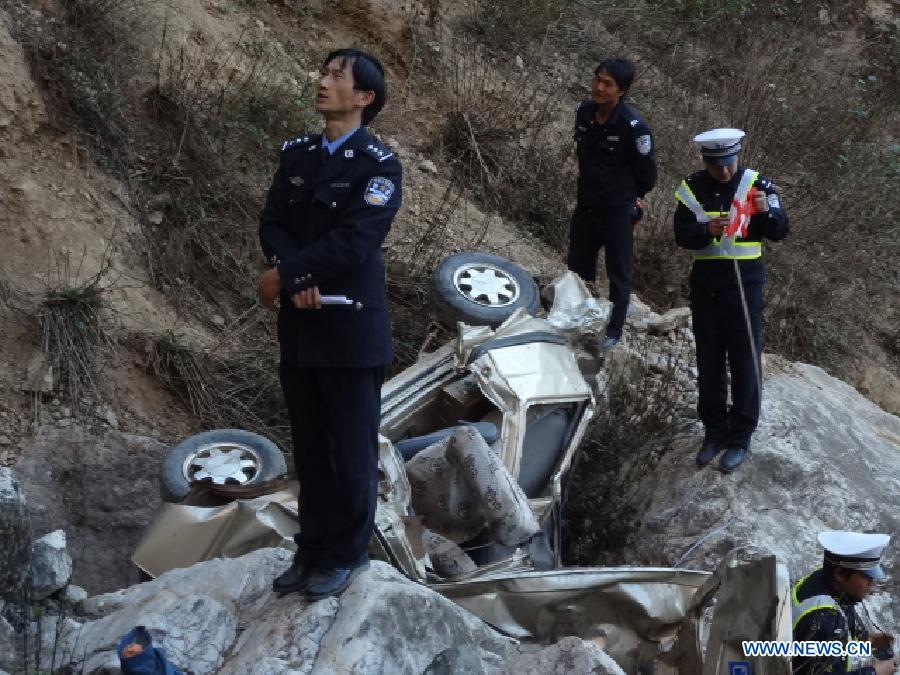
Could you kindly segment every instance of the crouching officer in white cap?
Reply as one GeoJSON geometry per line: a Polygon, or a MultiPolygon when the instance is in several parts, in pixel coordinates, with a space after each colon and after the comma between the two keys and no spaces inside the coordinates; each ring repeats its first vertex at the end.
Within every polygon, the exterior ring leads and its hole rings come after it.
{"type": "Polygon", "coordinates": [[[762,383],[761,370],[763,294],[765,268],[762,259],[762,239],[783,240],[789,232],[788,217],[771,182],[756,171],[737,164],[744,132],[734,129],[715,129],[698,135],[694,139],[701,147],[704,169],[692,174],[682,181],[676,192],[678,203],[674,217],[675,238],[678,245],[692,250],[694,261],[690,277],[690,296],[699,380],[698,414],[705,428],[705,438],[696,460],[698,466],[705,466],[724,450],[719,466],[724,473],[734,471],[744,460],[759,419],[762,383]],[[731,372],[732,406],[728,411],[726,359],[731,372]]]}
{"type": "Polygon", "coordinates": [[[794,640],[799,642],[808,641],[837,641],[845,643],[852,641],[870,641],[874,657],[796,657],[792,660],[793,672],[797,675],[851,674],[856,675],[887,675],[895,672],[899,665],[892,653],[893,637],[884,633],[869,633],[857,613],[855,606],[871,593],[874,581],[884,579],[885,574],[880,564],[882,554],[889,541],[887,534],[868,534],[838,531],[827,531],[819,534],[819,541],[825,550],[823,566],[800,580],[792,589],[792,611],[794,640]]]}
{"type": "Polygon", "coordinates": [[[272,268],[260,277],[258,292],[262,305],[274,309],[279,305],[278,334],[281,351],[280,379],[291,423],[295,466],[300,484],[298,550],[291,567],[274,580],[275,592],[303,592],[312,599],[339,594],[368,563],[368,548],[374,525],[378,471],[378,434],[383,373],[393,356],[381,245],[401,204],[401,166],[396,156],[365,128],[386,102],[384,69],[375,57],[356,49],[340,49],[329,54],[322,64],[315,107],[325,120],[325,133],[305,135],[285,143],[260,221],[259,235],[263,251],[272,268]],[[346,296],[351,306],[325,304],[325,296],[346,296]]]}

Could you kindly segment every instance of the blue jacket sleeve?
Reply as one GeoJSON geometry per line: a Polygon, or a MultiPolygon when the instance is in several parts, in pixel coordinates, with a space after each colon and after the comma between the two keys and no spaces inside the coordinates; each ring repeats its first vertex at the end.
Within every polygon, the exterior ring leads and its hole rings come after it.
{"type": "Polygon", "coordinates": [[[351,201],[341,218],[341,222],[315,241],[287,255],[278,263],[278,267],[283,289],[290,295],[340,276],[346,272],[365,263],[369,257],[379,252],[380,248],[388,233],[394,217],[402,203],[402,170],[399,162],[395,159],[383,165],[379,164],[361,184],[357,194],[350,197],[351,201]],[[369,189],[372,179],[385,179],[392,184],[393,190],[385,204],[379,205],[371,196],[369,189]]]}
{"type": "Polygon", "coordinates": [[[753,239],[756,234],[773,241],[781,241],[788,236],[790,229],[788,217],[782,206],[780,197],[771,181],[761,176],[755,182],[754,187],[765,192],[769,208],[767,212],[755,214],[751,217],[749,229],[753,239]]]}
{"type": "Polygon", "coordinates": [[[280,163],[267,196],[265,204],[260,216],[259,235],[261,246],[265,257],[268,263],[273,266],[297,252],[299,247],[286,228],[288,199],[288,192],[281,163],[280,163]]]}
{"type": "MultiPolygon", "coordinates": [[[[848,634],[848,629],[845,618],[834,609],[819,609],[809,613],[800,619],[794,631],[794,639],[798,641],[817,641],[828,642],[837,640],[842,641],[848,634]]],[[[848,671],[846,659],[839,656],[829,657],[806,658],[806,661],[816,665],[805,672],[826,675],[876,675],[873,667],[868,666],[848,671]]]]}
{"type": "Polygon", "coordinates": [[[674,229],[676,244],[684,248],[692,250],[697,250],[702,249],[710,244],[711,240],[706,225],[698,222],[695,215],[686,207],[682,203],[678,202],[674,217],[674,229]]]}
{"type": "Polygon", "coordinates": [[[632,141],[629,151],[629,161],[638,196],[643,197],[655,186],[657,175],[655,145],[650,128],[642,122],[632,129],[632,141]]]}

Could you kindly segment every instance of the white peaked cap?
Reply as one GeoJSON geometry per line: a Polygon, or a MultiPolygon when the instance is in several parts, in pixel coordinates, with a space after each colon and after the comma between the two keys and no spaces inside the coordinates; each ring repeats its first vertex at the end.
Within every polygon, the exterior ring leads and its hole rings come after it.
{"type": "Polygon", "coordinates": [[[859,570],[876,579],[884,578],[885,574],[880,566],[881,555],[891,539],[888,534],[862,533],[843,531],[823,531],[818,536],[819,542],[825,550],[825,560],[846,568],[859,570]]]}
{"type": "Polygon", "coordinates": [[[694,141],[701,146],[701,153],[705,161],[722,165],[730,164],[741,149],[740,140],[746,135],[742,130],[729,128],[718,128],[703,132],[694,137],[694,141]]]}
{"type": "Polygon", "coordinates": [[[695,136],[693,140],[701,145],[704,149],[715,150],[729,149],[740,141],[746,135],[744,131],[738,129],[728,128],[718,128],[703,132],[695,136]]]}

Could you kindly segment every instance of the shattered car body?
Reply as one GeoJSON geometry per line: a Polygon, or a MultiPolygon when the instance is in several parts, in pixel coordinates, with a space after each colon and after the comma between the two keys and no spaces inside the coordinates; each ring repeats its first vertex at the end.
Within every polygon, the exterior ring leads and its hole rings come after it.
{"type": "MultiPolygon", "coordinates": [[[[379,493],[372,555],[388,561],[412,580],[429,585],[506,634],[525,642],[548,643],[570,634],[595,641],[629,673],[684,674],[731,673],[730,664],[742,662],[732,626],[743,639],[776,639],[790,633],[787,574],[772,556],[747,563],[729,559],[716,574],[665,568],[560,568],[560,520],[566,477],[597,403],[565,335],[554,323],[518,312],[496,329],[460,325],[457,338],[385,383],[382,392],[379,493]],[[413,495],[405,458],[398,448],[463,422],[494,424],[499,433],[490,448],[523,491],[541,531],[518,547],[500,546],[493,542],[455,542],[475,560],[474,568],[452,578],[440,576],[423,542],[424,522],[411,506],[413,495]],[[741,583],[756,588],[747,601],[710,614],[710,607],[741,583]]],[[[151,576],[218,556],[235,556],[263,546],[295,547],[291,538],[296,531],[296,491],[281,492],[210,508],[166,503],[146,532],[132,560],[151,576]]],[[[561,308],[591,307],[589,292],[568,274],[554,284],[556,316],[561,308]]],[[[753,665],[754,673],[789,673],[789,667],[773,659],[753,665]]]]}

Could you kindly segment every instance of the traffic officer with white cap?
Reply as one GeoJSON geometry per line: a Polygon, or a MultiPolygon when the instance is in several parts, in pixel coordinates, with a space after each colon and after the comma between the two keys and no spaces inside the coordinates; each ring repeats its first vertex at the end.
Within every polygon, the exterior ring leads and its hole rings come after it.
{"type": "Polygon", "coordinates": [[[884,579],[885,575],[880,563],[883,552],[889,541],[887,534],[869,534],[841,531],[826,531],[819,534],[818,540],[824,549],[824,565],[800,580],[792,589],[792,612],[794,641],[871,641],[874,657],[798,657],[793,659],[793,673],[800,675],[837,674],[868,675],[886,675],[894,672],[899,665],[892,652],[893,636],[883,633],[869,633],[857,613],[855,606],[871,593],[874,581],[884,579]]]}
{"type": "Polygon", "coordinates": [[[773,183],[758,172],[737,163],[744,131],[733,129],[712,129],[693,138],[700,146],[704,167],[681,182],[675,194],[678,203],[674,217],[676,244],[692,251],[694,260],[690,278],[690,298],[696,345],[699,386],[698,414],[705,428],[705,438],[696,459],[698,466],[705,466],[724,450],[719,466],[724,473],[734,471],[744,460],[759,419],[762,383],[761,370],[763,292],[765,269],[762,259],[762,239],[783,240],[789,233],[789,222],[773,183]],[[726,359],[731,373],[732,405],[728,410],[726,359]]]}

